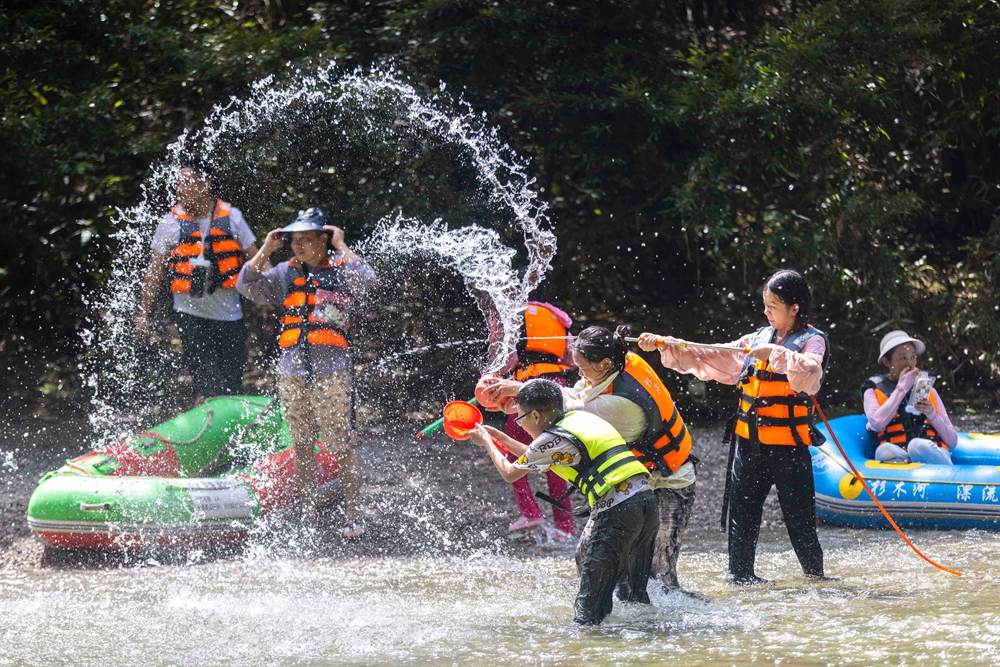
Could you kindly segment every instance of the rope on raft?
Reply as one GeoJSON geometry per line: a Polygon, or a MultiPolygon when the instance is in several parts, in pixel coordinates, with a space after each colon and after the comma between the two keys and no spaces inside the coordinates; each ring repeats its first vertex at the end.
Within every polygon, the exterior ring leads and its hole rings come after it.
{"type": "Polygon", "coordinates": [[[908,546],[924,560],[939,569],[957,576],[962,576],[962,573],[943,566],[930,559],[921,552],[909,539],[898,526],[878,499],[868,486],[864,478],[850,460],[837,438],[815,396],[811,396],[813,403],[839,451],[849,466],[856,479],[861,482],[865,490],[892,526],[908,546]]]}

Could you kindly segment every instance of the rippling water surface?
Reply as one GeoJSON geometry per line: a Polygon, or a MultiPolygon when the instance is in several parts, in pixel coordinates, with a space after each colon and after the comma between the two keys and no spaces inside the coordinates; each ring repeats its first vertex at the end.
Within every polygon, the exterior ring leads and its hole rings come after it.
{"type": "Polygon", "coordinates": [[[757,572],[773,580],[773,587],[740,591],[724,586],[725,542],[713,533],[692,535],[681,558],[681,581],[711,598],[707,603],[677,594],[655,595],[654,606],[619,607],[600,629],[579,629],[571,621],[576,579],[570,548],[516,557],[488,553],[404,559],[302,557],[262,548],[239,560],[101,569],[8,569],[0,572],[0,665],[69,663],[82,665],[131,664],[349,665],[449,664],[657,664],[676,661],[684,665],[773,664],[991,664],[1000,648],[1000,615],[997,610],[1000,573],[1000,535],[988,533],[916,533],[912,535],[929,556],[966,573],[962,578],[940,573],[916,557],[891,533],[822,529],[828,572],[842,581],[811,585],[803,579],[783,531],[763,532],[757,572]]]}

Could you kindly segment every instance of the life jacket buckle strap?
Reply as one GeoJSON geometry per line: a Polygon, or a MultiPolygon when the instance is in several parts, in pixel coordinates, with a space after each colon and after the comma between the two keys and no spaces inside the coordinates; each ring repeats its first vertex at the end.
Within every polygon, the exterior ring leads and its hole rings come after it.
{"type": "Polygon", "coordinates": [[[562,502],[573,489],[571,485],[571,491],[564,494],[557,499],[550,496],[542,492],[538,491],[534,492],[534,497],[545,502],[552,504],[556,509],[569,514],[575,517],[582,518],[588,516],[591,512],[589,505],[580,509],[568,509],[561,504],[562,502]]]}

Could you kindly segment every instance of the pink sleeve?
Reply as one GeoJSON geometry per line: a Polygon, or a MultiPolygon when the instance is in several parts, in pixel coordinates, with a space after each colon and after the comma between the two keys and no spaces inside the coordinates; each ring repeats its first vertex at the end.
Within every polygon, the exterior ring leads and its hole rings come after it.
{"type": "Polygon", "coordinates": [[[933,395],[936,400],[937,411],[928,417],[928,421],[949,449],[954,449],[957,444],[957,433],[949,418],[942,400],[936,390],[932,388],[933,395]]]}
{"type": "Polygon", "coordinates": [[[726,350],[685,348],[669,345],[660,349],[661,363],[666,367],[682,373],[692,374],[704,381],[713,380],[725,384],[735,385],[741,374],[745,355],[741,350],[751,344],[754,334],[749,334],[730,344],[741,349],[731,352],[726,350]]]}
{"type": "Polygon", "coordinates": [[[888,398],[884,405],[879,405],[874,389],[866,390],[863,397],[865,413],[868,419],[868,429],[876,433],[883,431],[897,412],[906,392],[901,392],[897,387],[888,398]]]}
{"type": "Polygon", "coordinates": [[[822,336],[815,335],[807,339],[801,352],[795,352],[783,347],[777,347],[770,356],[769,361],[771,368],[774,372],[787,375],[791,390],[798,392],[804,392],[810,395],[815,395],[821,387],[823,371],[822,366],[826,348],[825,342],[822,336]]]}

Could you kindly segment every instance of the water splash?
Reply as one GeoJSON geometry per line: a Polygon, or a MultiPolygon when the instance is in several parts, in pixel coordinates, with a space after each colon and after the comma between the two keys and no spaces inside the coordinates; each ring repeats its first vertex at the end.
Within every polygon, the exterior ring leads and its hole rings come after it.
{"type": "Polygon", "coordinates": [[[138,306],[139,286],[148,260],[150,239],[160,217],[172,203],[177,184],[177,167],[185,157],[199,156],[213,166],[220,179],[227,180],[234,204],[243,208],[252,223],[286,224],[295,208],[353,195],[351,187],[366,187],[372,194],[365,204],[380,210],[366,211],[372,232],[360,246],[371,262],[374,257],[390,262],[416,256],[429,257],[459,274],[486,318],[491,344],[482,370],[498,369],[515,347],[521,313],[530,293],[543,278],[555,251],[555,237],[548,229],[547,204],[538,199],[525,164],[468,105],[441,94],[423,97],[392,69],[342,73],[331,65],[310,73],[296,72],[285,85],[269,77],[255,83],[248,96],[217,107],[198,130],[184,132],[167,150],[166,159],[154,166],[138,206],[120,210],[116,222],[117,259],[109,269],[106,286],[87,303],[96,314],[83,337],[93,357],[88,383],[95,393],[94,431],[115,438],[119,420],[113,405],[127,400],[129,411],[140,415],[158,399],[141,400],[157,382],[156,373],[176,373],[177,356],[149,360],[149,350],[135,343],[133,321],[138,306]],[[509,247],[513,231],[521,233],[523,248],[509,247]]]}

